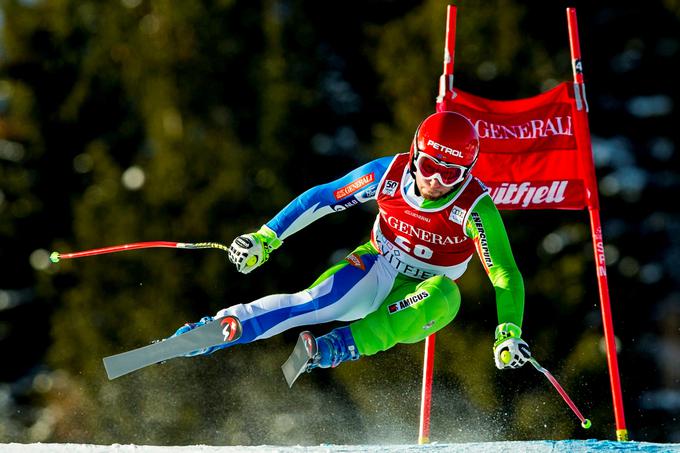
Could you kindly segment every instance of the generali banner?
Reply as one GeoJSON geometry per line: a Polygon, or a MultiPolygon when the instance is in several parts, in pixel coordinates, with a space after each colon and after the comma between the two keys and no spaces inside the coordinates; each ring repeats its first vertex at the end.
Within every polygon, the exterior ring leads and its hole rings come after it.
{"type": "Polygon", "coordinates": [[[438,111],[447,110],[456,111],[468,117],[474,124],[480,137],[480,155],[472,173],[482,180],[490,189],[491,195],[499,209],[582,209],[587,205],[588,195],[585,188],[591,187],[584,177],[582,151],[578,148],[575,117],[576,111],[572,84],[562,83],[553,89],[535,97],[510,101],[499,101],[482,98],[454,89],[454,96],[437,106],[438,111]]]}

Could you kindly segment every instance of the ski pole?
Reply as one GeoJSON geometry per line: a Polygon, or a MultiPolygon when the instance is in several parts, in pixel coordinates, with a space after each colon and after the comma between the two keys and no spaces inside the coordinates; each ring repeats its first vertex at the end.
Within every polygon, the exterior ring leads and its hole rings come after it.
{"type": "Polygon", "coordinates": [[[105,254],[131,250],[150,248],[167,248],[190,249],[206,249],[210,248],[228,251],[228,247],[222,244],[213,242],[193,243],[186,243],[162,241],[153,241],[149,242],[141,242],[107,247],[88,250],[77,252],[62,254],[56,251],[52,252],[49,259],[54,263],[56,263],[63,259],[70,259],[105,254]]]}
{"type": "Polygon", "coordinates": [[[565,391],[562,387],[550,372],[546,369],[539,365],[539,363],[532,356],[529,360],[534,367],[535,368],[546,376],[546,377],[552,384],[564,400],[581,422],[581,426],[585,429],[589,429],[591,426],[591,421],[583,416],[579,410],[565,391]]]}

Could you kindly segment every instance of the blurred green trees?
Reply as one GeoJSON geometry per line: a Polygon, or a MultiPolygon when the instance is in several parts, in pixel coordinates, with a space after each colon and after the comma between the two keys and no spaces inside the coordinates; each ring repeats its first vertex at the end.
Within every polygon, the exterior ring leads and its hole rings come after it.
{"type": "MultiPolygon", "coordinates": [[[[5,411],[0,441],[34,441],[169,444],[244,444],[411,443],[417,435],[422,345],[402,346],[368,359],[304,377],[288,391],[278,369],[293,345],[298,331],[203,358],[180,359],[108,382],[100,358],[168,336],[184,322],[275,292],[295,292],[309,285],[321,271],[367,237],[374,211],[360,208],[326,218],[290,239],[263,269],[247,276],[237,275],[220,251],[152,250],[89,258],[47,267],[45,248],[67,251],[145,240],[210,241],[230,242],[235,235],[258,228],[304,188],[336,178],[370,158],[406,151],[415,126],[433,110],[443,51],[446,2],[348,2],[332,6],[299,1],[240,2],[224,0],[1,1],[0,140],[0,259],[17,264],[0,276],[1,288],[35,288],[34,299],[0,320],[0,341],[11,348],[31,346],[23,359],[0,376],[2,382],[30,381],[28,391],[10,387],[16,404],[32,408],[21,416],[5,411]]],[[[580,211],[506,214],[504,218],[528,289],[524,330],[535,354],[560,380],[595,425],[586,434],[544,378],[530,368],[498,374],[491,359],[491,339],[496,322],[492,287],[476,262],[460,282],[464,303],[456,321],[438,336],[432,440],[445,441],[587,437],[612,438],[614,430],[605,361],[599,345],[601,329],[586,214],[580,211]]],[[[498,100],[529,96],[571,77],[564,10],[553,5],[501,0],[485,3],[459,2],[455,82],[466,90],[498,100]]],[[[617,333],[630,340],[621,365],[630,408],[637,407],[636,395],[657,383],[636,376],[632,363],[654,364],[630,342],[644,334],[631,323],[637,313],[621,307],[628,297],[648,289],[622,272],[611,276],[617,333]]],[[[593,78],[591,92],[606,91],[604,74],[610,74],[605,57],[621,51],[596,42],[595,31],[615,9],[579,7],[587,75],[593,78]]],[[[603,217],[635,224],[630,205],[613,194],[603,201],[603,217]]],[[[632,232],[611,222],[605,232],[622,251],[632,232]]],[[[632,418],[632,428],[648,434],[647,440],[664,440],[664,434],[632,418]]],[[[593,130],[611,134],[606,118],[593,110],[593,130]]],[[[614,100],[595,102],[602,112],[614,100]]],[[[331,326],[315,326],[314,333],[325,333],[331,326]]],[[[660,284],[654,297],[667,295],[660,284]]],[[[638,313],[650,319],[651,307],[638,313]]]]}

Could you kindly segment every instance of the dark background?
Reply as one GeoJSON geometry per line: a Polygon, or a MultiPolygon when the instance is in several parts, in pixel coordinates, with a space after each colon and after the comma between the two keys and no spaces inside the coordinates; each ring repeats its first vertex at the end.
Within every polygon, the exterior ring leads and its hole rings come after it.
{"type": "MultiPolygon", "coordinates": [[[[367,239],[376,207],[359,207],[324,219],[287,240],[266,266],[246,276],[235,273],[222,251],[145,250],[49,264],[49,251],[65,252],[138,241],[229,242],[239,234],[257,229],[297,194],[314,185],[334,179],[372,158],[407,151],[415,126],[433,110],[442,63],[446,2],[385,1],[309,2],[299,1],[170,0],[1,0],[0,5],[0,419],[0,442],[138,443],[164,445],[225,444],[413,443],[417,440],[422,345],[399,346],[382,354],[302,377],[289,391],[279,370],[299,331],[200,358],[175,360],[108,382],[100,358],[169,336],[181,323],[272,293],[299,291],[348,250],[367,239]]],[[[632,440],[680,443],[680,216],[676,207],[679,183],[677,112],[680,2],[676,0],[637,2],[557,2],[499,0],[458,2],[456,85],[468,92],[497,100],[534,96],[571,76],[565,7],[577,7],[602,212],[609,279],[628,427],[632,440]]],[[[586,432],[547,381],[531,367],[505,373],[494,369],[491,351],[496,313],[492,288],[477,260],[460,282],[464,302],[456,320],[438,335],[431,440],[442,442],[533,439],[614,438],[614,424],[587,213],[583,211],[504,212],[504,219],[526,286],[524,334],[538,360],[558,378],[594,426],[586,432]]],[[[333,326],[312,327],[320,335],[333,326]]]]}

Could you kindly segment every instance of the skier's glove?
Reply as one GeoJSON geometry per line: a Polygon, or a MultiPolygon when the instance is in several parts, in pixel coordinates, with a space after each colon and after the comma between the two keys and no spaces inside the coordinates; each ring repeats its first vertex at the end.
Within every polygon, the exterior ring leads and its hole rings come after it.
{"type": "Polygon", "coordinates": [[[528,344],[520,338],[521,334],[521,328],[512,323],[504,323],[497,326],[495,333],[495,341],[493,349],[494,354],[495,364],[498,369],[514,368],[518,368],[524,365],[531,357],[531,353],[528,344]]]}
{"type": "Polygon", "coordinates": [[[270,253],[281,245],[282,241],[277,237],[276,233],[265,225],[260,228],[257,232],[239,236],[230,245],[228,253],[229,259],[236,267],[239,272],[246,274],[258,267],[268,260],[270,253]]]}

